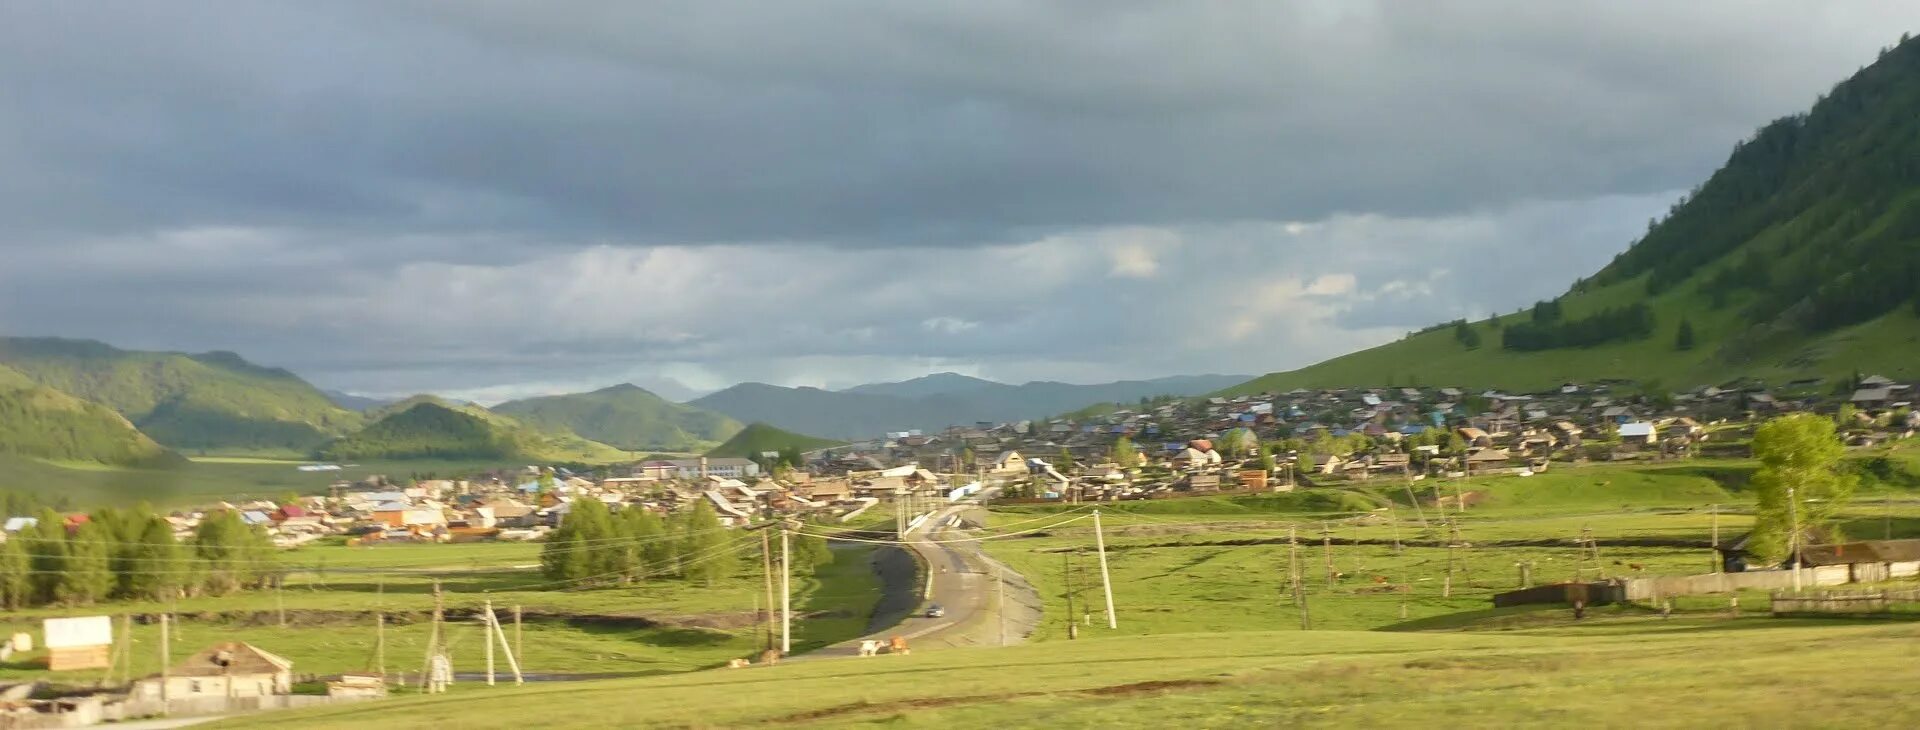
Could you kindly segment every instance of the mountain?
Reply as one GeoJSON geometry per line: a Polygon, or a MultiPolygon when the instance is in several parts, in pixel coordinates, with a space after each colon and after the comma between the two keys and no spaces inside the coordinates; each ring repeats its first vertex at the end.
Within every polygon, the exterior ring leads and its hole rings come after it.
{"type": "Polygon", "coordinates": [[[368,397],[324,388],[321,392],[328,400],[341,408],[362,413],[395,403],[394,399],[368,397]]]}
{"type": "Polygon", "coordinates": [[[789,432],[763,423],[753,423],[743,428],[724,443],[704,455],[715,458],[724,457],[753,458],[764,452],[772,452],[792,449],[803,452],[841,445],[842,442],[789,432]]]}
{"type": "Polygon", "coordinates": [[[112,408],[156,441],[176,449],[209,450],[308,449],[361,424],[360,415],[335,406],[319,390],[285,370],[257,366],[230,352],[191,353],[125,351],[95,341],[52,338],[0,338],[0,362],[40,385],[112,408]]]}
{"type": "Polygon", "coordinates": [[[1301,387],[1405,385],[1455,385],[1537,390],[1565,382],[1616,378],[1674,387],[1724,383],[1744,376],[1776,383],[1802,378],[1840,379],[1862,371],[1905,379],[1920,379],[1920,285],[1920,131],[1920,40],[1906,40],[1820,98],[1808,112],[1776,120],[1736,146],[1724,165],[1601,271],[1575,282],[1566,294],[1517,313],[1483,321],[1440,324],[1388,344],[1289,372],[1271,374],[1224,392],[1272,392],[1301,387]]]}
{"type": "Polygon", "coordinates": [[[586,393],[539,397],[498,404],[492,410],[537,427],[570,431],[586,438],[627,450],[674,451],[698,451],[741,431],[742,425],[729,417],[690,406],[672,403],[638,386],[624,384],[586,393]]]}
{"type": "Polygon", "coordinates": [[[632,458],[627,453],[569,432],[537,429],[473,404],[453,404],[431,396],[416,396],[368,414],[374,420],[362,430],[326,444],[318,451],[321,457],[338,461],[402,459],[508,459],[541,462],[611,462],[632,458]]]}
{"type": "Polygon", "coordinates": [[[58,461],[77,461],[126,466],[156,466],[182,461],[181,457],[156,443],[113,410],[37,384],[16,370],[0,365],[0,453],[58,461]]]}
{"type": "Polygon", "coordinates": [[[982,390],[1008,387],[1000,383],[950,372],[941,372],[899,382],[860,385],[845,389],[841,392],[916,398],[974,392],[982,390]]]}
{"type": "Polygon", "coordinates": [[[743,383],[692,401],[688,404],[745,422],[762,422],[799,432],[851,440],[876,437],[888,431],[935,430],[982,421],[1000,422],[1042,417],[1105,402],[1134,402],[1141,398],[1163,395],[1185,396],[1206,393],[1244,381],[1246,376],[1204,375],[1086,385],[1038,381],[1015,386],[946,372],[903,382],[863,385],[836,392],[806,387],[791,388],[757,383],[743,383]]]}

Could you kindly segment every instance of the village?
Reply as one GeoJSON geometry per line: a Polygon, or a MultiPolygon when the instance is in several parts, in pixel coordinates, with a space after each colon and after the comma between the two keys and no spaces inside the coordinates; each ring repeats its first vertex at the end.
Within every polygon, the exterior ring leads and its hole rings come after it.
{"type": "MultiPolygon", "coordinates": [[[[910,431],[803,454],[765,452],[752,459],[709,457],[648,460],[594,474],[557,466],[533,466],[458,479],[338,481],[324,494],[215,503],[163,515],[178,541],[187,542],[208,516],[232,513],[284,550],[323,542],[361,548],[544,540],[584,500],[671,516],[704,504],[730,529],[781,521],[850,526],[866,536],[905,531],[908,517],[984,496],[1003,506],[1115,504],[1234,494],[1265,494],[1504,475],[1526,476],[1595,464],[1666,463],[1695,458],[1744,458],[1756,424],[1784,412],[1819,411],[1841,418],[1848,446],[1867,447],[1908,438],[1920,420],[1907,402],[1912,385],[1869,376],[1841,394],[1814,381],[1778,387],[1705,387],[1682,393],[1647,395],[1621,383],[1567,384],[1549,392],[1519,394],[1449,388],[1300,389],[1285,393],[1156,402],[1099,409],[1079,417],[953,427],[931,435],[910,431]]],[[[222,641],[155,676],[129,680],[122,693],[35,698],[31,681],[6,689],[2,727],[63,727],[205,707],[259,709],[315,702],[293,692],[293,663],[265,647],[222,641]]],[[[103,617],[47,620],[43,640],[49,670],[110,666],[113,628],[103,617]]],[[[1826,585],[1910,576],[1919,565],[1909,540],[1857,548],[1884,553],[1879,574],[1854,577],[1843,546],[1814,546],[1808,583],[1826,585]]],[[[1656,579],[1579,586],[1581,603],[1625,602],[1736,588],[1721,576],[1696,587],[1656,579]]],[[[326,678],[321,695],[345,702],[386,696],[388,680],[378,675],[342,674],[326,678]]],[[[1491,597],[1496,606],[1563,601],[1572,589],[1558,584],[1491,597]]],[[[1436,490],[1417,497],[1444,514],[1474,506],[1473,498],[1436,490]]],[[[36,517],[16,514],[4,520],[5,540],[36,527],[36,517]]],[[[16,633],[4,644],[5,656],[33,650],[33,635],[16,633]]],[[[69,514],[62,527],[70,534],[85,525],[87,514],[69,514]]],[[[1785,578],[1754,575],[1754,586],[1783,587],[1785,578]]]]}

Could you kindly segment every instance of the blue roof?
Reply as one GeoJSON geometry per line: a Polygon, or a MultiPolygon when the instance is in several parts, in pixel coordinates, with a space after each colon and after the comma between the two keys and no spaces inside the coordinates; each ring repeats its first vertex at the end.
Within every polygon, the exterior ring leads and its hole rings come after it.
{"type": "Polygon", "coordinates": [[[1417,435],[1427,430],[1427,427],[1419,424],[1407,424],[1402,426],[1398,429],[1400,433],[1407,435],[1417,435]]]}
{"type": "Polygon", "coordinates": [[[253,525],[266,524],[271,522],[271,518],[266,513],[255,510],[253,511],[245,511],[240,514],[241,518],[246,524],[253,525]]]}

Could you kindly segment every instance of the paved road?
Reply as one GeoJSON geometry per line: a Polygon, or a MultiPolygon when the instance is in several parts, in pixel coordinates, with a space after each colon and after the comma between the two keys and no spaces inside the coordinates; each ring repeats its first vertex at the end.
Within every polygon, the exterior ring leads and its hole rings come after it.
{"type": "Polygon", "coordinates": [[[855,640],[823,648],[811,656],[857,656],[860,641],[905,637],[913,649],[1012,644],[1023,642],[1040,620],[1039,597],[1025,579],[982,554],[976,542],[964,541],[973,531],[949,525],[981,507],[964,503],[939,510],[907,535],[908,547],[918,555],[927,572],[919,586],[921,606],[896,625],[855,640]],[[925,607],[937,604],[946,610],[941,618],[925,617],[925,607]],[[1005,582],[997,584],[996,575],[1005,582]],[[930,576],[931,586],[924,582],[930,576]]]}

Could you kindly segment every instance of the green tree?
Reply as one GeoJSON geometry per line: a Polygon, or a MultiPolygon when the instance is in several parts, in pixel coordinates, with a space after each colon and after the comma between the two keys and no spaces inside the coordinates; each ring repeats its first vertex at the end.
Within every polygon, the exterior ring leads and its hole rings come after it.
{"type": "Polygon", "coordinates": [[[1675,348],[1684,351],[1693,349],[1695,345],[1695,335],[1690,320],[1683,318],[1680,322],[1676,333],[1675,348]]]}
{"type": "Polygon", "coordinates": [[[686,580],[712,586],[720,579],[730,575],[737,566],[737,556],[725,548],[731,541],[711,504],[702,498],[687,513],[682,523],[677,557],[682,576],[686,580]]]}
{"type": "Polygon", "coordinates": [[[196,527],[190,543],[191,551],[202,572],[200,586],[207,594],[224,595],[237,590],[247,582],[250,574],[248,529],[236,513],[230,509],[206,514],[196,527]]]}
{"type": "Polygon", "coordinates": [[[66,565],[60,576],[55,593],[59,602],[70,605],[89,605],[107,599],[114,588],[115,578],[112,569],[112,556],[115,544],[108,529],[102,525],[88,520],[69,536],[66,565]]]}
{"type": "Polygon", "coordinates": [[[1076,466],[1076,462],[1067,447],[1062,446],[1058,456],[1057,469],[1064,473],[1076,466]]]}
{"type": "Polygon", "coordinates": [[[20,539],[11,539],[0,543],[0,609],[17,610],[30,606],[34,600],[32,565],[31,558],[26,549],[25,541],[20,539]]]}
{"type": "Polygon", "coordinates": [[[1121,468],[1126,469],[1139,466],[1139,455],[1131,438],[1123,435],[1115,443],[1110,452],[1110,458],[1112,462],[1121,468]]]}
{"type": "Polygon", "coordinates": [[[960,456],[960,462],[965,470],[974,470],[976,462],[976,455],[974,451],[971,447],[966,447],[962,449],[960,456]]]}
{"type": "Polygon", "coordinates": [[[148,600],[163,600],[176,594],[182,582],[183,551],[174,538],[171,523],[157,515],[148,515],[141,531],[129,547],[128,568],[122,576],[122,595],[130,598],[148,600]]]}
{"type": "Polygon", "coordinates": [[[1798,524],[1802,545],[1810,529],[1827,528],[1836,540],[1842,539],[1834,532],[1834,519],[1850,498],[1857,480],[1839,469],[1844,450],[1831,420],[1813,414],[1801,413],[1774,418],[1757,428],[1753,440],[1753,453],[1761,464],[1750,482],[1759,498],[1754,529],[1748,544],[1749,552],[1768,564],[1787,558],[1794,524],[1798,524]]]}
{"type": "Polygon", "coordinates": [[[31,565],[34,602],[41,604],[50,603],[56,600],[59,577],[66,568],[68,547],[63,518],[51,509],[43,508],[36,519],[36,524],[28,530],[23,530],[20,539],[24,541],[31,565]]]}
{"type": "Polygon", "coordinates": [[[674,546],[668,538],[667,526],[660,516],[649,509],[639,506],[630,506],[621,510],[620,516],[625,525],[625,531],[630,541],[634,563],[634,574],[639,577],[662,574],[671,568],[674,546]]]}
{"type": "Polygon", "coordinates": [[[1842,430],[1854,428],[1858,419],[1858,409],[1850,403],[1842,403],[1836,412],[1834,419],[1837,428],[1842,430]]]}

